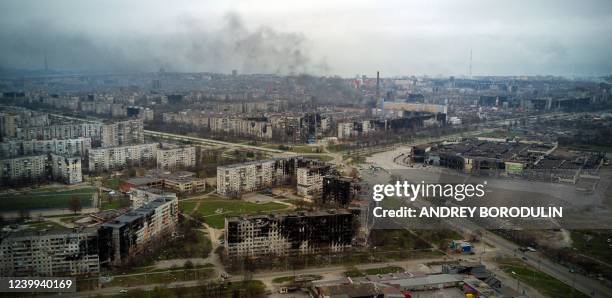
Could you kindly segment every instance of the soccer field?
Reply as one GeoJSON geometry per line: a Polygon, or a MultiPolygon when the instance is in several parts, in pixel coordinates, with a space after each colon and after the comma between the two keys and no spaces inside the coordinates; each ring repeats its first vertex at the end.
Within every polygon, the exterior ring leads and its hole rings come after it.
{"type": "Polygon", "coordinates": [[[85,188],[68,190],[56,190],[52,189],[42,190],[37,190],[25,193],[15,194],[8,194],[0,195],[0,211],[15,211],[25,209],[51,209],[68,208],[68,202],[73,197],[78,197],[81,201],[81,207],[86,208],[92,206],[92,194],[98,190],[92,187],[85,188]]]}

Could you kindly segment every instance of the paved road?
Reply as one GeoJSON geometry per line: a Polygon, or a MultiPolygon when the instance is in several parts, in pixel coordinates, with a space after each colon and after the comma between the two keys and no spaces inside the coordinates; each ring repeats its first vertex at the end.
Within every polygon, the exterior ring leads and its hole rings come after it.
{"type": "MultiPolygon", "coordinates": [[[[181,287],[191,287],[198,286],[203,280],[195,280],[193,281],[183,281],[166,284],[154,284],[129,287],[115,287],[103,288],[91,291],[72,293],[65,293],[46,296],[49,297],[56,297],[61,295],[63,297],[97,297],[100,295],[117,295],[122,289],[132,290],[137,289],[148,290],[152,290],[156,287],[174,288],[181,287]]],[[[267,272],[255,273],[250,277],[254,280],[259,280],[270,281],[275,278],[288,276],[313,274],[326,276],[341,277],[343,272],[347,270],[345,266],[331,266],[327,267],[310,268],[299,270],[271,271],[267,272]]],[[[448,256],[447,258],[437,258],[410,260],[390,262],[373,263],[355,266],[360,270],[384,267],[389,266],[397,266],[409,269],[413,271],[420,266],[428,262],[437,262],[449,260],[448,256]]],[[[230,282],[238,282],[244,280],[244,276],[240,275],[236,275],[229,278],[230,282]]]]}

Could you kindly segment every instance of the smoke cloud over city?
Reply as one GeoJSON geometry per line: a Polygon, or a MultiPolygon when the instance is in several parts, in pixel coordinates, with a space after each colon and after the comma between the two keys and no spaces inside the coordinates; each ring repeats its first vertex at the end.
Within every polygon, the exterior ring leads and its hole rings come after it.
{"type": "Polygon", "coordinates": [[[529,75],[598,76],[612,73],[612,58],[609,50],[612,44],[612,2],[605,0],[574,1],[570,0],[521,0],[498,3],[484,0],[462,1],[445,0],[429,1],[370,1],[366,0],[340,1],[248,1],[244,0],[210,1],[184,0],[179,4],[162,0],[138,1],[89,1],[61,0],[55,1],[8,0],[0,2],[0,67],[12,69],[44,69],[45,52],[50,70],[109,72],[132,72],[165,70],[184,72],[230,72],[235,69],[241,73],[301,73],[353,77],[358,74],[372,74],[379,69],[384,76],[405,75],[463,76],[476,75],[529,75]]]}
{"type": "Polygon", "coordinates": [[[0,44],[0,66],[15,68],[23,67],[41,70],[46,56],[48,66],[53,69],[79,71],[128,72],[155,71],[162,68],[168,71],[199,71],[228,72],[235,69],[242,73],[275,73],[280,74],[322,72],[328,72],[328,67],[323,60],[315,61],[311,56],[308,41],[304,34],[297,32],[283,32],[267,26],[248,27],[237,13],[228,13],[213,27],[209,27],[199,19],[191,17],[178,18],[173,25],[177,31],[170,33],[144,33],[124,32],[112,36],[82,31],[77,28],[62,29],[50,21],[36,21],[19,28],[8,28],[0,29],[0,35],[4,42],[0,44]]]}

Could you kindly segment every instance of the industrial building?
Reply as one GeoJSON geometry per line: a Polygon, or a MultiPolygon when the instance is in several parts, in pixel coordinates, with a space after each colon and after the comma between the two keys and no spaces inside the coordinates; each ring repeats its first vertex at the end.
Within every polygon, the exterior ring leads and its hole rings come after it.
{"type": "Polygon", "coordinates": [[[477,138],[451,142],[446,142],[429,147],[413,147],[411,157],[412,162],[422,162],[433,165],[456,169],[462,172],[483,175],[494,175],[520,177],[551,182],[559,182],[575,184],[582,173],[588,173],[601,167],[605,154],[598,152],[592,152],[568,151],[559,149],[557,143],[549,143],[530,141],[511,141],[504,139],[482,138],[477,138]]]}
{"type": "Polygon", "coordinates": [[[355,215],[347,210],[333,210],[329,211],[301,212],[287,214],[276,214],[229,218],[225,218],[225,233],[226,253],[231,258],[302,255],[307,254],[340,252],[352,247],[352,243],[357,231],[355,224],[355,215]]]}
{"type": "Polygon", "coordinates": [[[98,235],[96,229],[60,229],[54,230],[36,231],[32,230],[13,232],[0,237],[0,276],[77,276],[94,275],[100,273],[100,266],[98,258],[98,235]]]}

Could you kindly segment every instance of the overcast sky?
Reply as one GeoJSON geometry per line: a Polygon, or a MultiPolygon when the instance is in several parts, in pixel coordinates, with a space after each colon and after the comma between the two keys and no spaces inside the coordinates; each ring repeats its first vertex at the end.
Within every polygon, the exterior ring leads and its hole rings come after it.
{"type": "Polygon", "coordinates": [[[457,0],[397,1],[351,1],[311,0],[305,1],[225,0],[215,1],[193,0],[160,1],[24,0],[1,0],[0,5],[0,67],[35,69],[43,69],[45,52],[51,69],[116,72],[135,71],[155,71],[162,67],[170,71],[208,71],[229,73],[233,68],[243,73],[301,73],[349,76],[360,74],[372,75],[379,69],[384,76],[403,75],[468,75],[470,50],[473,50],[473,75],[518,75],[522,74],[585,75],[612,74],[612,0],[566,1],[562,0],[464,1],[457,0]]]}

